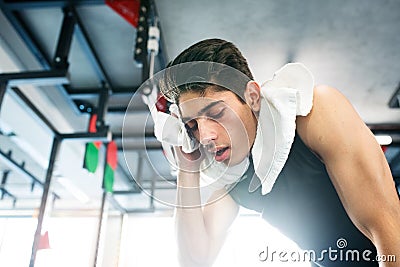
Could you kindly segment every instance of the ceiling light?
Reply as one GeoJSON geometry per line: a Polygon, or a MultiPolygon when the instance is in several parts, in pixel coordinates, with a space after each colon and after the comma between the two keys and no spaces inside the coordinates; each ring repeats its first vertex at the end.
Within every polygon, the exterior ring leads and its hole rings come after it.
{"type": "Polygon", "coordinates": [[[376,135],[375,137],[377,141],[380,145],[390,145],[392,142],[392,137],[388,135],[376,135]]]}

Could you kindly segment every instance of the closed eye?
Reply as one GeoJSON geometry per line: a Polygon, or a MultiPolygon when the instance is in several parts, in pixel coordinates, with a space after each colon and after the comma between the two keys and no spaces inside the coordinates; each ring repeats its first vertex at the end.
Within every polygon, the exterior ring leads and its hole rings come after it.
{"type": "MultiPolygon", "coordinates": [[[[196,120],[194,119],[192,119],[185,122],[184,121],[185,127],[186,129],[193,134],[194,134],[194,132],[198,130],[198,125],[196,120]]],[[[208,112],[206,115],[207,118],[214,120],[220,119],[224,114],[225,110],[225,108],[224,108],[218,112],[214,113],[212,112],[208,112]]]]}
{"type": "Polygon", "coordinates": [[[207,116],[208,117],[212,119],[217,119],[221,118],[224,114],[225,110],[225,108],[224,108],[218,112],[215,113],[211,112],[208,113],[207,116]]]}
{"type": "Polygon", "coordinates": [[[190,120],[185,123],[185,128],[189,131],[187,132],[192,133],[198,129],[198,126],[196,120],[192,119],[194,120],[190,120]]]}

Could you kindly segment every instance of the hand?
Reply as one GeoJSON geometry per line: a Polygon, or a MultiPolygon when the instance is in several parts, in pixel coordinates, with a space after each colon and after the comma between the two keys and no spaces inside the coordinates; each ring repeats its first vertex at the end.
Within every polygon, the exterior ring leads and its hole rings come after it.
{"type": "Polygon", "coordinates": [[[177,167],[179,171],[190,172],[199,172],[201,167],[201,164],[203,161],[210,153],[207,152],[204,146],[199,146],[197,149],[190,153],[185,153],[182,148],[181,146],[175,146],[174,148],[175,158],[177,163],[177,167]]]}

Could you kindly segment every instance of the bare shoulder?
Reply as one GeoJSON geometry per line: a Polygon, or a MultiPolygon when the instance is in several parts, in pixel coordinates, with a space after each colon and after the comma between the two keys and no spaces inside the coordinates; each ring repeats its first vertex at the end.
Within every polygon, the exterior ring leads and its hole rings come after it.
{"type": "Polygon", "coordinates": [[[297,131],[305,142],[308,144],[312,144],[316,134],[322,134],[325,129],[333,124],[337,124],[340,119],[340,116],[352,109],[351,105],[344,95],[340,93],[337,89],[326,85],[319,85],[314,88],[313,97],[313,104],[312,109],[307,116],[298,116],[296,120],[297,131]]]}
{"type": "Polygon", "coordinates": [[[341,92],[334,88],[326,85],[319,85],[314,88],[313,107],[310,113],[304,117],[297,117],[296,124],[298,133],[307,146],[308,146],[322,158],[326,158],[334,151],[339,151],[335,148],[349,149],[352,145],[357,143],[357,138],[365,136],[368,140],[372,140],[370,131],[352,105],[348,100],[341,92]]]}

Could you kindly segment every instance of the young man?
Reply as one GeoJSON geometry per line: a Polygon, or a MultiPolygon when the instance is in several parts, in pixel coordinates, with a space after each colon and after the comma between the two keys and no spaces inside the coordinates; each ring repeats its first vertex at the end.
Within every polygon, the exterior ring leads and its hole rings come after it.
{"type": "MultiPolygon", "coordinates": [[[[400,261],[400,203],[389,168],[383,153],[372,134],[343,95],[334,88],[327,86],[311,86],[311,96],[304,96],[299,102],[311,101],[308,110],[302,116],[294,114],[292,123],[285,112],[281,112],[283,123],[275,121],[279,130],[293,123],[293,133],[275,131],[277,136],[260,133],[261,127],[267,132],[272,128],[261,126],[261,122],[271,126],[267,114],[261,87],[254,81],[245,59],[232,43],[218,39],[208,39],[200,42],[183,51],[168,67],[172,67],[192,62],[213,62],[231,67],[248,77],[245,83],[235,80],[238,75],[220,78],[225,71],[216,71],[209,77],[211,82],[196,82],[196,75],[187,79],[189,85],[172,86],[164,80],[160,89],[167,98],[179,106],[179,115],[191,137],[200,143],[199,148],[191,151],[176,147],[175,154],[179,168],[177,181],[178,187],[177,196],[176,225],[181,266],[211,266],[223,243],[228,229],[237,215],[239,205],[261,212],[262,217],[298,244],[302,249],[315,251],[316,257],[312,259],[315,266],[378,266],[375,255],[395,255],[400,261]],[[201,206],[200,176],[204,155],[203,150],[213,153],[214,162],[231,167],[242,164],[246,158],[251,157],[245,166],[245,174],[213,192],[208,205],[201,206]],[[282,165],[274,180],[267,185],[260,173],[268,173],[276,158],[267,157],[272,143],[283,138],[284,142],[276,143],[278,152],[284,155],[279,159],[282,165]],[[343,251],[335,257],[327,254],[329,248],[343,251]],[[253,186],[253,176],[259,176],[261,184],[253,186]],[[226,86],[217,79],[233,84],[234,89],[226,86]],[[347,241],[346,246],[339,246],[338,239],[347,241]]],[[[285,109],[286,101],[274,102],[274,97],[282,98],[281,89],[275,88],[267,103],[279,112],[285,109]]],[[[399,262],[380,262],[381,266],[399,266],[399,262]]],[[[171,72],[165,78],[171,80],[171,72]]]]}

